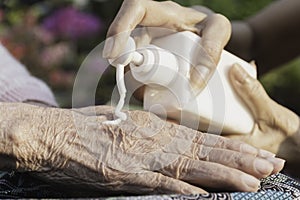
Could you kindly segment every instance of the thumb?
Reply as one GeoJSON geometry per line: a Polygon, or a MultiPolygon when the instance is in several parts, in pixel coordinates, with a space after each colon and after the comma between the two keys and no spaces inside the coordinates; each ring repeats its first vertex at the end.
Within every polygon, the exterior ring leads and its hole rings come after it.
{"type": "Polygon", "coordinates": [[[269,115],[271,111],[271,107],[273,103],[272,99],[270,98],[259,81],[258,80],[251,77],[240,65],[236,64],[234,64],[231,68],[229,72],[229,78],[233,87],[238,95],[252,112],[255,118],[263,119],[269,115]]]}

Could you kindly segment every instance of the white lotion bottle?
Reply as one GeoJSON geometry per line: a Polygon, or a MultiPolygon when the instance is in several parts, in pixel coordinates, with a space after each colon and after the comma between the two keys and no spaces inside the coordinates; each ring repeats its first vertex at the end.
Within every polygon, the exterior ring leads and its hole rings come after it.
{"type": "Polygon", "coordinates": [[[229,80],[228,73],[233,64],[237,63],[243,67],[252,77],[256,78],[256,70],[250,64],[228,52],[223,50],[218,66],[202,91],[194,93],[191,87],[189,79],[191,68],[196,65],[199,57],[200,37],[192,32],[185,31],[175,33],[152,40],[151,44],[137,49],[133,54],[131,47],[130,65],[132,76],[138,81],[145,84],[144,103],[143,101],[144,109],[155,113],[155,114],[174,119],[191,128],[218,134],[247,134],[252,131],[254,124],[254,120],[249,110],[237,95],[231,85],[229,80]]]}

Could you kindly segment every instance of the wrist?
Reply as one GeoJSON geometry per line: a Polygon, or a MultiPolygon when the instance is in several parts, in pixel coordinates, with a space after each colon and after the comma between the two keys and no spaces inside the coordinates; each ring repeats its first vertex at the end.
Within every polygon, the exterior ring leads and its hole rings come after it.
{"type": "MultiPolygon", "coordinates": [[[[71,117],[66,116],[67,112],[62,109],[46,108],[20,103],[0,103],[0,119],[1,139],[0,154],[3,159],[14,160],[13,168],[22,171],[39,171],[50,170],[45,168],[51,162],[55,162],[60,163],[61,157],[58,156],[65,146],[64,145],[68,139],[63,128],[60,123],[71,123],[70,118],[71,117]]],[[[67,127],[71,130],[71,124],[67,127]]]]}
{"type": "Polygon", "coordinates": [[[273,102],[273,106],[274,114],[273,112],[275,127],[279,130],[280,130],[284,133],[286,137],[289,137],[294,138],[294,137],[298,138],[299,143],[300,145],[300,140],[299,136],[296,136],[298,131],[299,131],[299,119],[298,115],[294,113],[294,112],[283,106],[274,101],[273,102]]]}
{"type": "Polygon", "coordinates": [[[299,156],[300,150],[300,118],[298,118],[298,130],[291,136],[286,138],[286,140],[281,143],[280,148],[277,154],[277,156],[284,158],[287,162],[285,168],[285,173],[288,173],[289,175],[296,176],[300,176],[298,168],[299,168],[300,160],[298,154],[299,156]]]}
{"type": "Polygon", "coordinates": [[[10,103],[2,103],[0,101],[0,152],[0,169],[3,170],[10,169],[8,170],[15,169],[16,169],[17,162],[16,158],[15,151],[16,146],[14,142],[15,139],[14,134],[14,130],[16,130],[16,124],[17,124],[15,119],[11,118],[12,115],[7,112],[9,111],[11,106],[10,103]]]}

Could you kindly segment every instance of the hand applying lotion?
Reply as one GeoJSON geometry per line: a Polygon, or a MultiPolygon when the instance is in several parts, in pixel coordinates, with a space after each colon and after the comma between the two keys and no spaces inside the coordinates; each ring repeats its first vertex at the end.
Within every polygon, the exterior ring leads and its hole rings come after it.
{"type": "MultiPolygon", "coordinates": [[[[191,78],[200,55],[207,53],[201,45],[201,39],[197,34],[187,31],[173,33],[162,37],[153,39],[149,45],[142,46],[136,50],[134,41],[131,37],[127,43],[126,48],[118,58],[110,61],[112,65],[117,67],[117,80],[121,98],[115,112],[118,119],[112,123],[115,123],[127,117],[120,111],[123,106],[126,90],[123,78],[124,66],[130,65],[132,76],[138,81],[146,85],[144,96],[144,110],[150,110],[160,116],[172,118],[189,127],[213,133],[239,133],[247,134],[251,132],[253,128],[254,122],[253,118],[248,109],[232,89],[231,85],[228,78],[228,69],[235,63],[239,63],[252,77],[256,78],[256,72],[250,64],[231,54],[225,51],[222,52],[220,61],[216,69],[211,72],[211,76],[203,78],[206,85],[202,88],[194,88],[192,83],[191,78]],[[153,109],[154,105],[160,105],[160,109],[153,109]]],[[[204,65],[202,68],[208,69],[204,65]]]]}

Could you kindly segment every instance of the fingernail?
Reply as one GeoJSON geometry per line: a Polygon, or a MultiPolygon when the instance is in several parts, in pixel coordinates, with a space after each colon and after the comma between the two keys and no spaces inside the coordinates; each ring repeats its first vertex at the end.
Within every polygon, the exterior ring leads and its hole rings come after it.
{"type": "Polygon", "coordinates": [[[241,83],[245,83],[244,82],[248,74],[244,71],[240,65],[236,64],[235,63],[232,67],[234,78],[235,78],[237,82],[241,83]]]}
{"type": "Polygon", "coordinates": [[[207,81],[210,71],[211,70],[204,66],[197,66],[196,69],[197,73],[199,74],[202,79],[207,81]]]}
{"type": "Polygon", "coordinates": [[[249,153],[250,154],[257,155],[258,150],[254,147],[253,147],[250,145],[246,144],[242,144],[241,147],[241,152],[244,153],[249,153]]]}
{"type": "Polygon", "coordinates": [[[245,175],[241,175],[243,176],[241,177],[243,181],[250,189],[250,191],[256,191],[258,189],[260,182],[259,180],[254,177],[247,174],[243,174],[245,175]]]}
{"type": "Polygon", "coordinates": [[[275,157],[275,154],[271,152],[261,149],[259,149],[259,151],[258,155],[261,157],[266,158],[271,157],[275,157]]]}
{"type": "Polygon", "coordinates": [[[282,170],[286,161],[284,159],[278,158],[269,157],[267,158],[266,159],[273,164],[273,173],[277,173],[282,170]]]}
{"type": "Polygon", "coordinates": [[[261,174],[262,175],[266,176],[271,174],[273,170],[274,169],[272,164],[269,162],[265,160],[258,158],[256,158],[254,162],[254,166],[257,172],[261,174]]]}
{"type": "Polygon", "coordinates": [[[256,64],[255,60],[251,60],[250,63],[252,66],[256,67],[256,64]]]}
{"type": "Polygon", "coordinates": [[[182,190],[183,195],[184,194],[207,194],[208,192],[200,188],[193,186],[185,188],[182,190]]]}
{"type": "Polygon", "coordinates": [[[112,37],[110,37],[106,39],[105,42],[104,48],[103,51],[103,57],[105,58],[109,58],[111,53],[113,49],[114,43],[114,38],[112,37]]]}

